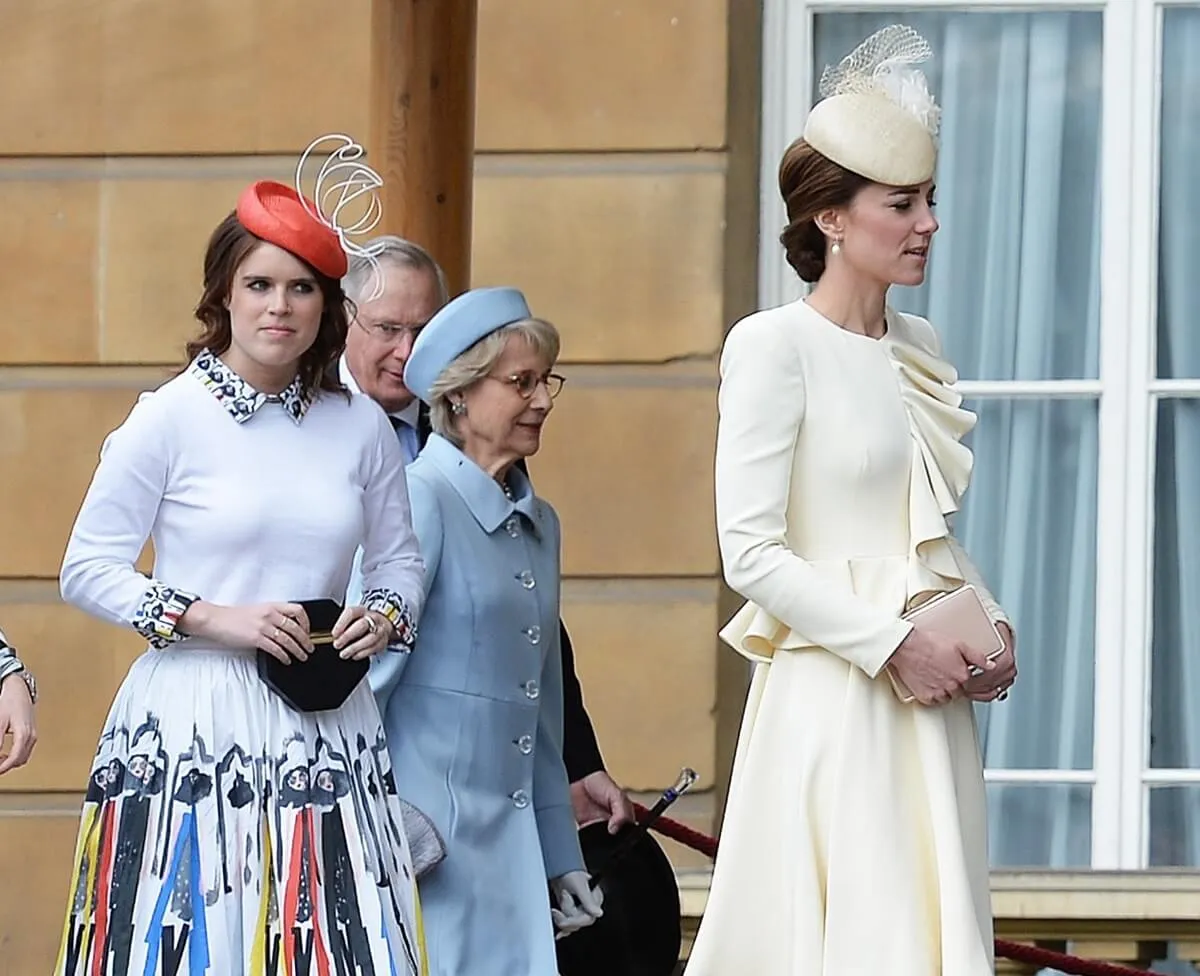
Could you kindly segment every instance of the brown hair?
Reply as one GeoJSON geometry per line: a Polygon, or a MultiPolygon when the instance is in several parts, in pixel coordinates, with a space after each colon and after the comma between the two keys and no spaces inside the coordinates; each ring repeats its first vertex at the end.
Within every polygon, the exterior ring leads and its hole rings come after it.
{"type": "Polygon", "coordinates": [[[785,151],[779,169],[779,188],[786,206],[788,223],[780,237],[788,262],[803,281],[817,282],[825,270],[827,239],[814,221],[816,215],[827,209],[847,206],[861,189],[871,181],[848,170],[824,156],[802,139],[797,139],[785,151]]]}
{"type": "MultiPolygon", "coordinates": [[[[200,335],[187,343],[186,352],[188,363],[204,350],[220,355],[228,349],[232,340],[231,317],[226,306],[237,269],[262,239],[251,233],[237,220],[236,212],[230,212],[211,235],[205,255],[203,293],[195,309],[195,316],[203,326],[200,335]]],[[[316,339],[300,358],[298,374],[303,393],[310,396],[318,390],[346,392],[333,366],[341,355],[346,341],[350,311],[339,279],[327,277],[297,256],[314,277],[323,296],[323,308],[316,339]]]]}

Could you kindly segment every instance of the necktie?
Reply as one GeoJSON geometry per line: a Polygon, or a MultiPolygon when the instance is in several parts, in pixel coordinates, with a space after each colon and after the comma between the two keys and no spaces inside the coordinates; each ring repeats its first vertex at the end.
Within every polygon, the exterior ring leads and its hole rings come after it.
{"type": "Polygon", "coordinates": [[[419,452],[419,445],[416,431],[411,425],[401,418],[389,415],[389,419],[397,434],[404,458],[405,464],[411,463],[416,457],[419,452]]]}

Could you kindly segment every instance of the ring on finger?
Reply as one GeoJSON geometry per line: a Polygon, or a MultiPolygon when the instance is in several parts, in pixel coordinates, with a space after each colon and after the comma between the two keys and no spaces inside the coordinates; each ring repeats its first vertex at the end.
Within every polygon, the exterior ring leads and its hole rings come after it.
{"type": "Polygon", "coordinates": [[[274,627],[272,634],[272,639],[277,641],[281,634],[280,627],[274,627]]]}
{"type": "Polygon", "coordinates": [[[368,615],[364,615],[364,619],[367,625],[369,632],[372,636],[376,635],[378,631],[378,625],[372,617],[368,615]]]}

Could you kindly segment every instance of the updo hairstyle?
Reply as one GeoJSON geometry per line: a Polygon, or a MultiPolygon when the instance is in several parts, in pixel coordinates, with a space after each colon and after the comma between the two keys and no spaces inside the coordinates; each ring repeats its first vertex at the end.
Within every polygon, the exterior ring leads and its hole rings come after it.
{"type": "Polygon", "coordinates": [[[802,139],[797,139],[785,151],[779,169],[779,188],[786,207],[788,223],[780,237],[789,264],[804,282],[814,283],[823,275],[826,266],[827,239],[815,223],[814,217],[826,209],[848,206],[858,192],[871,181],[848,170],[824,156],[802,139]]]}

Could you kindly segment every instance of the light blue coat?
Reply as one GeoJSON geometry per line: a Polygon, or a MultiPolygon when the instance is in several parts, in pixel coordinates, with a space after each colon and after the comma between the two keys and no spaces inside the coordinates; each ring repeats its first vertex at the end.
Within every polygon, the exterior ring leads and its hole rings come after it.
{"type": "Polygon", "coordinates": [[[547,880],[583,867],[562,753],[563,705],[559,633],[560,529],[554,509],[534,495],[528,479],[514,468],[508,475],[511,501],[498,483],[448,441],[434,434],[407,473],[414,523],[426,565],[426,600],[413,653],[379,655],[370,675],[380,705],[400,795],[430,817],[446,841],[447,858],[419,883],[431,976],[553,976],[557,973],[547,880]]]}

